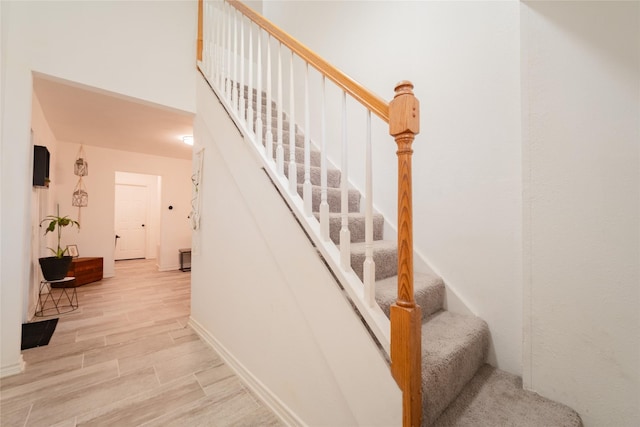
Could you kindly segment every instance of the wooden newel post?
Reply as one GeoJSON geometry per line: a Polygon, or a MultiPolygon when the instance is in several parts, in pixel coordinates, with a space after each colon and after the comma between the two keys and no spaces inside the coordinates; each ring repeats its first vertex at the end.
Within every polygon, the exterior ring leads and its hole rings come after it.
{"type": "Polygon", "coordinates": [[[389,119],[390,133],[395,139],[397,145],[398,167],[398,294],[397,301],[391,307],[391,368],[394,378],[403,392],[403,426],[420,426],[422,413],[421,368],[421,308],[415,303],[413,284],[413,242],[412,219],[412,145],[415,136],[419,131],[419,102],[412,92],[413,84],[407,81],[402,81],[395,87],[395,96],[389,106],[389,119]]]}
{"type": "Polygon", "coordinates": [[[196,52],[197,56],[197,60],[201,61],[203,57],[203,16],[204,12],[203,7],[203,0],[198,0],[198,17],[197,40],[197,50],[196,52]]]}

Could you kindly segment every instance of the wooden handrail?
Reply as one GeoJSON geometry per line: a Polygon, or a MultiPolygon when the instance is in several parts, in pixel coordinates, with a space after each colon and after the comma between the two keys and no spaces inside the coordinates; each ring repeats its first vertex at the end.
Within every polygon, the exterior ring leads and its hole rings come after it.
{"type": "Polygon", "coordinates": [[[197,39],[196,56],[198,61],[202,61],[203,55],[203,25],[204,15],[203,4],[203,0],[198,0],[198,11],[197,34],[197,39]]]}
{"type": "Polygon", "coordinates": [[[420,426],[422,414],[421,365],[421,308],[414,300],[413,275],[412,186],[412,144],[416,135],[419,131],[419,103],[412,91],[413,85],[406,80],[396,85],[394,98],[390,104],[390,134],[394,137],[397,144],[398,168],[398,294],[397,301],[390,308],[391,332],[391,368],[393,376],[403,393],[403,426],[420,426]]]}
{"type": "Polygon", "coordinates": [[[228,3],[269,33],[272,36],[281,42],[301,58],[318,70],[343,90],[387,123],[389,122],[389,104],[381,98],[371,92],[347,75],[325,60],[299,41],[253,10],[238,0],[227,0],[228,3]]]}

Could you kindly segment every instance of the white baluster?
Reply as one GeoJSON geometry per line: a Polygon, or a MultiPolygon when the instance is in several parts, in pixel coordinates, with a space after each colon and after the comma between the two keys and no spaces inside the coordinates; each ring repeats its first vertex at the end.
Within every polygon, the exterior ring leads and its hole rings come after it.
{"type": "Polygon", "coordinates": [[[202,60],[205,75],[208,79],[210,76],[210,61],[209,52],[210,50],[208,33],[210,24],[209,20],[210,16],[209,4],[206,0],[203,4],[203,36],[202,57],[201,62],[202,60]]]}
{"type": "Polygon", "coordinates": [[[267,158],[269,161],[273,161],[273,133],[272,104],[272,72],[271,49],[271,38],[269,34],[267,34],[267,62],[266,67],[267,77],[266,75],[267,83],[266,110],[266,123],[265,146],[267,158]]]}
{"type": "Polygon", "coordinates": [[[278,97],[276,109],[277,119],[277,136],[276,159],[276,163],[277,171],[280,176],[284,176],[284,153],[283,144],[282,99],[282,63],[281,58],[282,44],[279,42],[278,49],[278,62],[277,85],[277,95],[278,97]]]}
{"type": "Polygon", "coordinates": [[[209,34],[211,42],[210,43],[209,62],[210,60],[210,77],[209,81],[215,86],[217,75],[217,55],[218,51],[217,46],[217,31],[218,27],[217,22],[216,3],[212,1],[209,4],[209,11],[208,26],[207,33],[209,34]]]}
{"type": "Polygon", "coordinates": [[[248,35],[249,39],[248,49],[249,47],[248,64],[247,93],[247,127],[250,131],[254,131],[253,106],[253,51],[252,28],[252,23],[249,19],[248,35]]]}
{"type": "Polygon", "coordinates": [[[310,179],[310,122],[309,99],[309,64],[305,62],[305,125],[304,148],[304,174],[303,191],[304,211],[306,216],[312,216],[312,187],[310,179]]]}
{"type": "Polygon", "coordinates": [[[225,4],[223,1],[219,7],[220,21],[220,65],[218,79],[218,86],[222,93],[225,93],[225,86],[226,76],[225,72],[226,62],[225,48],[226,44],[226,23],[225,4]]]}
{"type": "Polygon", "coordinates": [[[256,140],[263,144],[263,132],[262,109],[262,63],[261,46],[262,32],[258,26],[257,47],[257,62],[256,85],[256,115],[255,130],[256,140]]]}
{"type": "Polygon", "coordinates": [[[365,301],[372,307],[375,305],[375,263],[373,259],[373,195],[372,182],[373,178],[372,165],[371,128],[371,111],[367,109],[367,123],[365,164],[365,199],[366,203],[365,210],[365,259],[363,269],[363,277],[365,301]]]}
{"type": "Polygon", "coordinates": [[[213,84],[219,88],[219,83],[221,59],[220,53],[221,51],[221,42],[220,37],[221,23],[218,3],[215,1],[213,11],[214,9],[214,23],[215,27],[214,32],[214,53],[215,51],[214,60],[214,80],[213,84]]]}
{"type": "Polygon", "coordinates": [[[223,40],[222,36],[223,30],[223,12],[222,7],[220,2],[214,0],[214,8],[215,36],[216,49],[215,76],[215,80],[214,85],[220,89],[219,82],[221,71],[223,60],[222,62],[223,48],[223,40]]]}
{"type": "Polygon", "coordinates": [[[289,189],[292,194],[297,194],[297,167],[295,155],[296,155],[295,134],[295,114],[294,73],[294,54],[291,50],[290,63],[290,98],[289,107],[290,111],[289,124],[289,147],[290,151],[289,162],[289,189]]]}
{"type": "Polygon", "coordinates": [[[234,47],[233,51],[234,65],[234,71],[232,85],[233,86],[232,93],[232,102],[233,108],[237,111],[239,104],[238,72],[239,67],[238,42],[238,14],[235,9],[232,9],[233,14],[234,28],[234,47]]]}
{"type": "Polygon", "coordinates": [[[225,3],[227,11],[225,15],[226,19],[227,38],[226,42],[227,46],[227,59],[226,64],[225,87],[225,92],[227,100],[230,105],[232,102],[232,94],[233,88],[231,80],[232,74],[232,59],[231,55],[232,39],[232,15],[231,17],[232,10],[230,5],[225,3]]]}
{"type": "Polygon", "coordinates": [[[321,191],[320,214],[321,237],[326,241],[329,241],[330,237],[329,211],[329,207],[327,199],[327,173],[326,122],[326,95],[325,88],[326,80],[325,76],[322,76],[322,80],[321,129],[321,191]]]}
{"type": "Polygon", "coordinates": [[[211,66],[210,70],[211,76],[211,81],[214,85],[217,77],[217,70],[218,62],[217,57],[218,53],[217,36],[218,28],[217,21],[217,17],[216,2],[210,2],[210,9],[209,30],[211,43],[210,56],[210,62],[211,66]]]}
{"type": "Polygon", "coordinates": [[[209,31],[211,35],[211,59],[210,57],[211,65],[211,79],[210,81],[212,85],[216,86],[218,81],[218,14],[217,7],[215,2],[211,2],[209,6],[211,9],[211,18],[209,21],[210,28],[209,31]]]}
{"type": "Polygon", "coordinates": [[[245,84],[245,52],[244,23],[244,15],[240,12],[240,18],[239,22],[240,28],[240,55],[239,59],[240,63],[240,71],[238,83],[239,99],[238,108],[238,112],[240,119],[244,121],[246,117],[245,110],[245,84]]]}
{"type": "Polygon", "coordinates": [[[348,161],[347,130],[346,92],[343,91],[342,102],[342,145],[341,168],[342,177],[341,178],[341,224],[340,239],[341,267],[345,270],[350,270],[350,232],[348,222],[348,161]]]}

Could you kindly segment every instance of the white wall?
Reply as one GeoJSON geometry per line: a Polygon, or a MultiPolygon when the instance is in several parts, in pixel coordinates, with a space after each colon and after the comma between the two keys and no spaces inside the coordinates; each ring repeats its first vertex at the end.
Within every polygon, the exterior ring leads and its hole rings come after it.
{"type": "MultiPolygon", "coordinates": [[[[157,175],[162,177],[160,210],[159,239],[160,250],[158,262],[159,269],[163,271],[177,269],[179,265],[178,258],[178,248],[189,247],[191,238],[188,217],[190,210],[191,188],[191,161],[115,150],[85,145],[84,148],[89,166],[89,175],[83,178],[89,194],[89,205],[81,211],[81,228],[79,232],[73,231],[66,233],[63,237],[63,246],[69,244],[77,244],[82,256],[98,256],[104,258],[104,276],[109,277],[114,276],[114,217],[116,172],[125,172],[150,175],[157,175]],[[167,209],[169,205],[173,206],[172,210],[167,209]]],[[[55,166],[57,182],[52,183],[56,189],[56,203],[60,203],[60,214],[78,218],[78,208],[71,206],[71,195],[77,182],[77,177],[73,173],[73,165],[80,145],[59,141],[55,166]]]]}
{"type": "Polygon", "coordinates": [[[20,323],[28,318],[23,309],[23,290],[29,281],[30,243],[30,130],[32,85],[31,72],[36,71],[99,88],[188,111],[195,111],[194,70],[197,5],[196,1],[87,2],[63,1],[3,2],[1,7],[2,63],[2,136],[1,180],[2,184],[2,252],[1,287],[2,309],[0,376],[20,368],[20,323]]]}
{"type": "Polygon", "coordinates": [[[522,54],[525,208],[525,358],[524,375],[525,385],[542,394],[570,405],[579,412],[586,426],[640,426],[640,213],[639,209],[640,185],[640,2],[527,2],[522,5],[522,54]]]}
{"type": "MultiPolygon", "coordinates": [[[[31,239],[31,251],[28,286],[24,286],[23,305],[28,318],[32,317],[35,312],[40,281],[42,277],[38,258],[52,255],[49,247],[55,248],[56,242],[53,233],[48,233],[45,237],[43,229],[40,225],[40,221],[46,216],[56,213],[54,202],[55,186],[49,188],[37,187],[31,187],[31,239]]],[[[44,115],[40,104],[35,94],[32,99],[32,113],[31,124],[33,145],[46,146],[50,154],[50,169],[49,178],[56,183],[54,166],[57,155],[57,141],[44,115]]]]}
{"type": "Polygon", "coordinates": [[[194,232],[193,254],[191,323],[205,338],[222,352],[247,380],[265,394],[276,410],[285,412],[290,421],[307,425],[351,426],[355,425],[380,426],[399,425],[401,421],[401,396],[385,360],[300,227],[263,171],[248,142],[244,142],[212,92],[202,80],[199,85],[198,115],[194,127],[196,144],[194,150],[204,147],[203,178],[201,187],[202,213],[199,230],[194,232]]]}
{"type": "MultiPolygon", "coordinates": [[[[414,145],[414,242],[416,249],[444,279],[449,289],[462,296],[467,306],[489,323],[493,343],[491,361],[507,371],[521,373],[522,330],[521,313],[521,179],[519,47],[519,6],[517,2],[415,2],[265,1],[262,7],[266,16],[355,79],[388,100],[392,98],[394,85],[401,80],[412,80],[421,103],[422,125],[414,145]]],[[[392,222],[396,222],[396,174],[395,145],[385,128],[378,127],[374,133],[375,206],[392,222]]],[[[362,188],[363,162],[350,161],[349,168],[355,174],[357,187],[362,188]]],[[[358,137],[350,133],[350,145],[358,137]]],[[[358,118],[364,130],[364,119],[351,112],[358,118]]],[[[334,159],[340,158],[334,149],[334,159]]]]}

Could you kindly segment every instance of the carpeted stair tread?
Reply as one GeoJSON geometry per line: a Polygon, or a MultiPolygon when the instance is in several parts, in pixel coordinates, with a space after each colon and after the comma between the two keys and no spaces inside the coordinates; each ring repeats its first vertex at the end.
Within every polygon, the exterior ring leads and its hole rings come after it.
{"type": "Polygon", "coordinates": [[[432,426],[437,427],[488,427],[501,426],[524,427],[578,427],[582,426],[582,422],[578,414],[568,407],[540,396],[534,392],[523,390],[520,378],[485,364],[480,369],[455,400],[442,414],[432,426]]]}
{"type": "MultiPolygon", "coordinates": [[[[445,292],[444,281],[434,273],[430,272],[428,273],[414,273],[414,292],[416,303],[421,307],[423,320],[434,313],[443,309],[443,305],[445,292]]],[[[389,318],[390,306],[397,300],[397,288],[398,276],[396,275],[376,282],[376,301],[389,318]]]]}
{"type": "Polygon", "coordinates": [[[485,361],[489,344],[489,331],[486,322],[476,316],[466,316],[444,311],[439,311],[426,319],[422,326],[422,357],[423,425],[427,426],[434,422],[437,418],[456,397],[485,361]]]}
{"type": "MultiPolygon", "coordinates": [[[[341,188],[333,188],[327,187],[327,201],[329,205],[329,212],[341,212],[341,188]]],[[[358,190],[352,189],[348,189],[348,212],[360,212],[360,200],[361,196],[358,190]]],[[[312,188],[312,212],[319,212],[319,208],[321,200],[321,187],[313,185],[312,188]]],[[[299,182],[297,187],[299,196],[303,198],[303,184],[299,182]]],[[[285,165],[285,169],[289,166],[285,165]]]]}
{"type": "MultiPolygon", "coordinates": [[[[376,281],[397,275],[397,241],[378,240],[373,242],[373,258],[375,265],[375,279],[376,281]]],[[[365,242],[351,244],[351,267],[359,278],[363,281],[363,264],[365,260],[365,242]]]]}
{"type": "MultiPolygon", "coordinates": [[[[348,219],[351,241],[353,243],[365,241],[366,221],[365,214],[358,212],[348,213],[348,219]]],[[[329,213],[329,217],[330,239],[338,246],[340,237],[339,236],[342,225],[342,218],[341,213],[329,213]]],[[[373,240],[383,240],[384,220],[383,215],[373,213],[373,240]]],[[[319,221],[319,215],[317,212],[315,215],[319,221]]]]}
{"type": "MultiPolygon", "coordinates": [[[[327,187],[335,188],[339,188],[340,184],[340,180],[341,174],[338,169],[327,169],[327,187]]],[[[310,180],[313,186],[320,186],[321,182],[321,168],[317,166],[310,166],[310,180]]],[[[297,183],[303,184],[304,180],[304,165],[300,163],[297,163],[297,183]]],[[[288,165],[284,169],[285,175],[288,179],[288,174],[289,170],[288,165]]]]}

